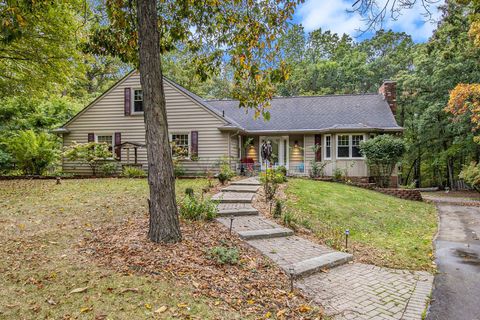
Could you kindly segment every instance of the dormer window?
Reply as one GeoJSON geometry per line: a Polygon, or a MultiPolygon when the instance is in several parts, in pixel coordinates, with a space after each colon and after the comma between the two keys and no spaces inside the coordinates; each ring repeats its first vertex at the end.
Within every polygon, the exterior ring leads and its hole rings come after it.
{"type": "Polygon", "coordinates": [[[143,113],[144,109],[143,108],[143,93],[141,89],[134,89],[133,92],[133,100],[132,113],[143,113]]]}

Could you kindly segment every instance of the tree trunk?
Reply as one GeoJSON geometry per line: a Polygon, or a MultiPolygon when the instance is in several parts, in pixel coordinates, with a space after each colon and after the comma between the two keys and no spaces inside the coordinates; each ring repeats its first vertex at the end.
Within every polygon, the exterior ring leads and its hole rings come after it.
{"type": "Polygon", "coordinates": [[[146,132],[146,141],[148,164],[148,180],[150,191],[149,209],[150,217],[148,236],[152,242],[177,242],[181,240],[181,236],[175,194],[175,183],[172,158],[168,135],[168,131],[166,111],[166,103],[164,94],[161,62],[160,43],[156,6],[157,1],[149,0],[137,0],[138,29],[139,43],[139,67],[142,90],[143,90],[144,117],[146,132]]]}

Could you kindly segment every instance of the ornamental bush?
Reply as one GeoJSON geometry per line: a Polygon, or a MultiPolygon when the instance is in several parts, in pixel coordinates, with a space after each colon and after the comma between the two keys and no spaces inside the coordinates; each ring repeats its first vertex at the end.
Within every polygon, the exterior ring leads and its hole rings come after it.
{"type": "Polygon", "coordinates": [[[383,135],[380,135],[362,142],[360,146],[361,152],[367,159],[367,164],[369,167],[371,176],[375,179],[375,183],[380,187],[390,187],[390,178],[396,165],[400,160],[405,150],[405,144],[403,140],[388,134],[383,135]]]}
{"type": "Polygon", "coordinates": [[[218,246],[211,248],[208,252],[208,257],[212,260],[216,261],[219,264],[226,264],[233,265],[238,264],[239,260],[239,252],[237,248],[232,248],[224,246],[218,246]]]}
{"type": "Polygon", "coordinates": [[[59,157],[58,143],[55,137],[43,132],[37,133],[32,130],[26,130],[24,131],[20,131],[12,137],[6,140],[7,150],[17,168],[21,170],[25,174],[32,174],[39,175],[44,174],[47,169],[55,164],[59,157]]]}
{"type": "Polygon", "coordinates": [[[92,171],[93,175],[96,175],[99,167],[107,162],[107,160],[113,157],[113,153],[109,150],[109,146],[105,143],[87,142],[89,143],[75,143],[71,146],[66,149],[63,155],[68,159],[72,161],[79,161],[85,163],[89,165],[92,171]]]}
{"type": "Polygon", "coordinates": [[[180,202],[179,207],[180,215],[183,219],[188,220],[195,221],[202,220],[206,221],[213,220],[217,216],[218,210],[217,208],[218,202],[208,199],[204,199],[198,198],[194,195],[186,195],[180,202]]]}

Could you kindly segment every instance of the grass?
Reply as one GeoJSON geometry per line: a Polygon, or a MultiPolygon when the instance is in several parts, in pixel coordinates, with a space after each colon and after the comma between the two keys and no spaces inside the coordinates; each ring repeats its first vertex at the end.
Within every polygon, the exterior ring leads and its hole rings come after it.
{"type": "Polygon", "coordinates": [[[337,183],[315,181],[300,179],[290,179],[286,190],[288,210],[293,211],[295,221],[311,230],[328,244],[339,249],[344,247],[344,232],[346,228],[350,230],[349,240],[358,260],[382,266],[420,270],[432,270],[432,238],[436,232],[437,222],[435,207],[431,204],[404,200],[359,188],[337,183]]]}
{"type": "MultiPolygon", "coordinates": [[[[64,180],[61,185],[56,185],[54,180],[42,181],[0,181],[0,275],[0,318],[5,319],[65,319],[102,319],[185,318],[191,315],[202,319],[223,318],[237,318],[227,311],[209,307],[214,304],[205,297],[192,294],[194,288],[134,273],[121,273],[93,264],[74,248],[98,226],[123,221],[146,212],[148,189],[145,179],[95,179],[91,180],[64,180]],[[69,293],[75,288],[88,288],[83,293],[69,293]],[[168,311],[162,310],[165,305],[168,311]]],[[[185,188],[190,187],[199,192],[207,184],[205,179],[176,181],[177,198],[182,196],[185,188]]]]}

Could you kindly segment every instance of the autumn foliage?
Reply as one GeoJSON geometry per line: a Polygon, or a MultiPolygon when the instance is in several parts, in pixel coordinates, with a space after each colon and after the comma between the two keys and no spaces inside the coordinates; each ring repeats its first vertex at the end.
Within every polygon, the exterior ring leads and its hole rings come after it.
{"type": "MultiPolygon", "coordinates": [[[[444,109],[448,112],[452,114],[457,118],[466,115],[470,118],[474,131],[480,129],[480,84],[459,84],[451,91],[449,100],[446,108],[444,109]]],[[[480,141],[480,137],[479,136],[477,141],[480,141]]]]}

